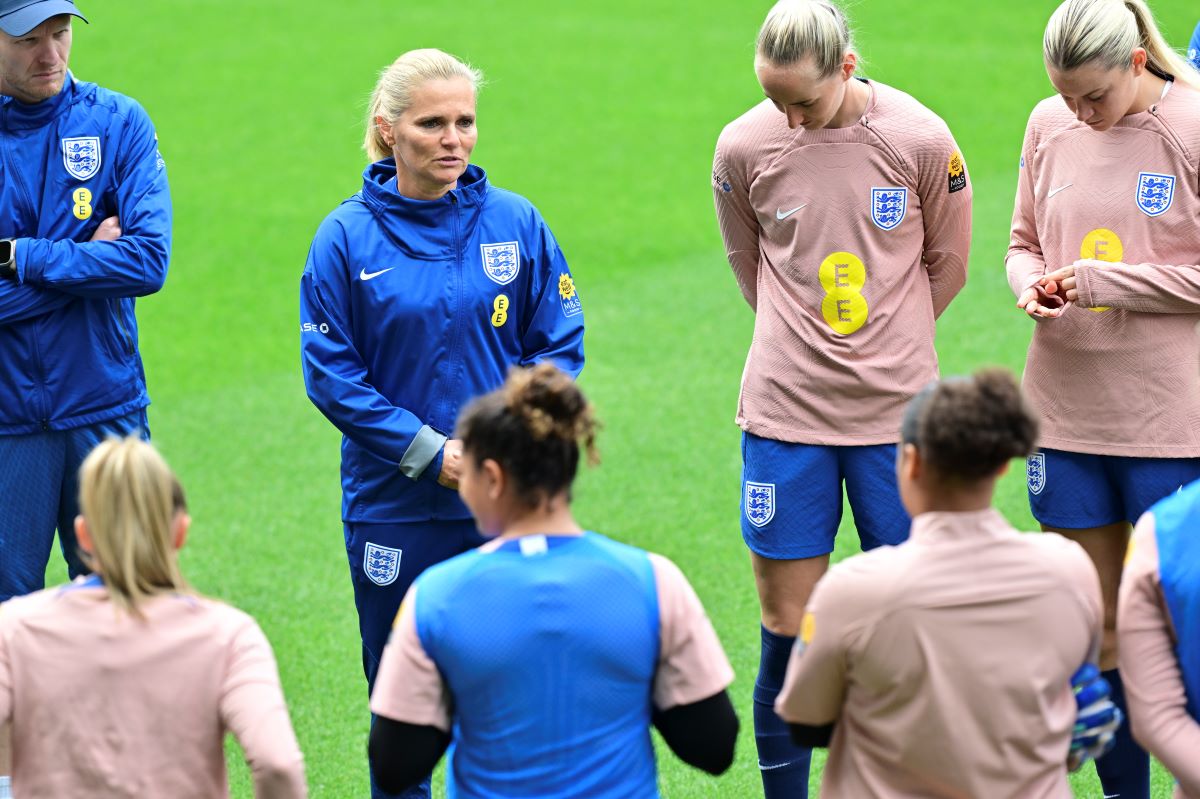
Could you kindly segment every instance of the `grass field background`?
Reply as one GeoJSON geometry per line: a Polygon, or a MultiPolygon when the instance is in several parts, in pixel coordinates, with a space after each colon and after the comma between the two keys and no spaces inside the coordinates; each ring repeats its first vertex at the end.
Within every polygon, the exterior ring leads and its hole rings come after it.
{"type": "MultiPolygon", "coordinates": [[[[575,509],[584,525],[674,558],[691,579],[708,608],[738,675],[732,691],[744,723],[736,765],[723,777],[711,779],[661,756],[661,787],[666,797],[752,797],[760,794],[749,709],[758,652],[757,606],[747,556],[738,531],[739,432],[731,420],[753,320],[729,273],[714,219],[709,178],[713,146],[722,126],[762,98],[751,68],[753,37],[770,2],[629,0],[551,4],[525,0],[416,3],[209,0],[80,2],[93,24],[77,26],[72,63],[75,74],[138,98],[155,120],[170,176],[176,219],[173,259],[165,291],[139,302],[142,344],[153,402],[152,434],[189,489],[194,526],[182,565],[196,588],[253,613],[274,645],[314,797],[365,797],[366,693],[339,516],[338,435],[305,398],[299,367],[297,291],[308,243],[323,216],[360,185],[362,117],[377,71],[406,49],[437,46],[471,60],[488,76],[479,104],[480,141],[474,157],[495,183],[531,198],[551,224],[574,270],[587,319],[585,386],[605,422],[602,466],[582,477],[575,509]]],[[[850,6],[867,75],[910,92],[947,120],[965,155],[975,195],[975,232],[968,285],[939,323],[937,344],[944,373],[960,373],[988,363],[1020,369],[1032,325],[1014,306],[1002,269],[1021,140],[1028,111],[1051,90],[1040,63],[1040,34],[1054,3],[1027,0],[998,3],[938,0],[862,0],[850,6]]],[[[1184,47],[1200,11],[1193,0],[1161,0],[1153,5],[1171,41],[1184,47]]],[[[1002,482],[998,503],[1014,524],[1032,527],[1019,473],[1002,482]]],[[[247,770],[235,753],[230,756],[234,796],[252,796],[247,770]]],[[[847,517],[836,557],[858,550],[847,517]]],[[[1075,782],[1078,796],[1101,795],[1090,773],[1075,782]]],[[[1155,796],[1169,796],[1170,778],[1158,771],[1155,796]]],[[[48,579],[65,577],[56,561],[48,579]]]]}

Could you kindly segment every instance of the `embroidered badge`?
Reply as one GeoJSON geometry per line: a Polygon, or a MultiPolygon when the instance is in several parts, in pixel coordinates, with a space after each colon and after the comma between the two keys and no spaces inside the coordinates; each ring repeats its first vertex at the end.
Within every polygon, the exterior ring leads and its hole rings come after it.
{"type": "Polygon", "coordinates": [[[500,285],[506,285],[514,280],[518,275],[520,266],[518,242],[483,244],[481,248],[484,270],[489,279],[500,285]]]}
{"type": "Polygon", "coordinates": [[[571,276],[565,272],[559,275],[558,289],[563,313],[565,317],[571,317],[582,312],[581,303],[571,276]]]}
{"type": "Polygon", "coordinates": [[[389,585],[397,579],[402,552],[400,549],[390,548],[367,542],[364,553],[363,568],[365,574],[373,582],[381,586],[389,585]]]}
{"type": "Polygon", "coordinates": [[[1029,491],[1036,495],[1040,494],[1044,488],[1046,483],[1046,472],[1044,454],[1039,452],[1031,456],[1027,459],[1027,483],[1029,491]]]}
{"type": "Polygon", "coordinates": [[[775,514],[775,484],[746,481],[744,488],[744,503],[746,519],[754,526],[761,528],[770,522],[775,514]]]}
{"type": "Polygon", "coordinates": [[[101,150],[99,137],[62,138],[63,161],[66,171],[73,177],[80,180],[87,180],[94,176],[99,170],[101,163],[101,150]]]}
{"type": "Polygon", "coordinates": [[[907,205],[907,189],[900,187],[871,188],[871,210],[872,220],[876,226],[883,230],[892,230],[900,224],[905,216],[907,205]]]}
{"type": "Polygon", "coordinates": [[[967,187],[967,178],[965,172],[965,166],[960,152],[955,151],[951,156],[948,163],[948,193],[954,193],[967,187]]]}
{"type": "Polygon", "coordinates": [[[1138,208],[1152,218],[1163,214],[1169,209],[1173,201],[1174,189],[1176,180],[1175,176],[1153,173],[1139,172],[1136,199],[1138,208]]]}

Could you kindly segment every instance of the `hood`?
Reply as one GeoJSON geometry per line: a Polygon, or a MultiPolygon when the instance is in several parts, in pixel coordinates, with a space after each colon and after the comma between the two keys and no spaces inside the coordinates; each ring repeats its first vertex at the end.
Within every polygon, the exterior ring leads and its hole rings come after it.
{"type": "Polygon", "coordinates": [[[363,188],[352,200],[361,202],[371,211],[388,237],[405,252],[414,257],[444,257],[462,247],[474,229],[488,193],[488,184],[485,172],[479,166],[469,165],[455,188],[436,200],[416,200],[398,194],[394,157],[368,164],[363,175],[363,188]]]}

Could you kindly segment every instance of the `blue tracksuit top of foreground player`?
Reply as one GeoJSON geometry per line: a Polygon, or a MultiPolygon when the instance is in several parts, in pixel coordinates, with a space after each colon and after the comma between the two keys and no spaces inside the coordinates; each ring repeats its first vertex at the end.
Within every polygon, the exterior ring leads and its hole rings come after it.
{"type": "Polygon", "coordinates": [[[1158,546],[1160,583],[1177,642],[1176,652],[1184,682],[1188,712],[1200,722],[1200,556],[1200,548],[1196,543],[1196,520],[1200,518],[1200,481],[1196,481],[1161,500],[1149,509],[1154,517],[1156,542],[1158,546]]]}
{"type": "Polygon", "coordinates": [[[654,755],[650,737],[652,690],[659,653],[659,608],[653,568],[646,552],[590,532],[580,536],[532,536],[507,542],[494,552],[474,550],[430,568],[416,581],[414,615],[421,646],[437,666],[454,701],[454,737],[447,770],[447,796],[474,799],[522,796],[644,799],[658,796],[654,755]]]}
{"type": "Polygon", "coordinates": [[[413,200],[397,193],[395,161],[389,158],[367,166],[362,190],[338,206],[317,229],[301,281],[301,354],[307,394],[342,433],[343,520],[351,522],[387,523],[470,517],[456,492],[437,483],[441,448],[465,402],[500,385],[511,365],[528,365],[547,359],[576,376],[583,366],[583,315],[571,274],[550,230],[532,204],[516,194],[490,186],[482,169],[470,165],[454,189],[435,201],[413,200]]]}
{"type": "Polygon", "coordinates": [[[59,95],[29,106],[5,96],[0,104],[0,238],[15,238],[18,281],[0,280],[0,435],[71,429],[128,414],[149,405],[140,355],[133,298],[159,291],[165,279],[170,248],[171,210],[166,173],[149,116],[133,99],[68,76],[59,95]],[[116,241],[88,242],[101,220],[118,215],[123,235],[116,241]]]}

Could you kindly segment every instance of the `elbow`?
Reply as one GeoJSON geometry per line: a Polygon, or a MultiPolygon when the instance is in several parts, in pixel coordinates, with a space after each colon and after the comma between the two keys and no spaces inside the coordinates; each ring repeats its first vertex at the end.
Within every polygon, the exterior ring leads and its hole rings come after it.
{"type": "Polygon", "coordinates": [[[307,795],[307,789],[302,755],[298,749],[290,752],[280,752],[269,759],[256,761],[252,768],[256,788],[255,795],[275,797],[282,799],[304,799],[307,795]]]}

